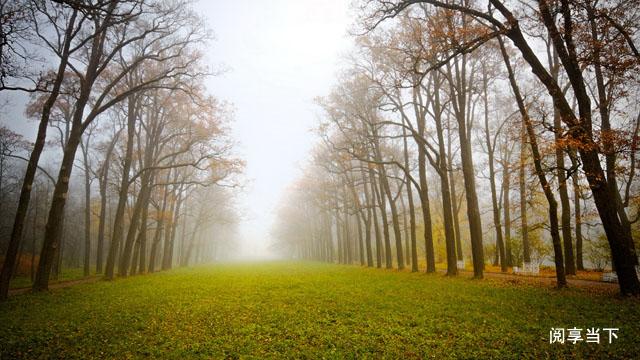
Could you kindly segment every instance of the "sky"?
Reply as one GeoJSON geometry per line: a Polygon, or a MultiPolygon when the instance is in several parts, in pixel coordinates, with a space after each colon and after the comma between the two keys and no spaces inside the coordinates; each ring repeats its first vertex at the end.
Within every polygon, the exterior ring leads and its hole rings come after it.
{"type": "Polygon", "coordinates": [[[313,103],[314,97],[326,95],[334,84],[337,71],[352,42],[348,32],[351,22],[348,0],[282,0],[260,1],[256,0],[210,1],[202,0],[195,7],[206,19],[216,39],[208,49],[208,58],[212,64],[229,69],[224,75],[207,80],[207,86],[211,93],[234,104],[235,111],[233,133],[239,143],[238,152],[246,161],[245,177],[248,181],[244,192],[239,196],[241,209],[246,213],[240,228],[241,256],[247,258],[274,256],[267,251],[271,241],[269,234],[279,200],[287,186],[298,177],[315,139],[311,130],[317,122],[319,110],[313,103]]]}

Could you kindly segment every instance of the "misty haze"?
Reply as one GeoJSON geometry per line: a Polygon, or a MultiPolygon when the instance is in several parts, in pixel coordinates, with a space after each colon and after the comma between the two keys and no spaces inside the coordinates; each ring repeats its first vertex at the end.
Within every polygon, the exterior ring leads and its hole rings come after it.
{"type": "Polygon", "coordinates": [[[640,133],[640,5],[637,0],[327,0],[221,1],[187,0],[0,0],[0,358],[155,358],[159,359],[276,358],[466,358],[633,358],[640,354],[640,182],[637,177],[640,133]]]}

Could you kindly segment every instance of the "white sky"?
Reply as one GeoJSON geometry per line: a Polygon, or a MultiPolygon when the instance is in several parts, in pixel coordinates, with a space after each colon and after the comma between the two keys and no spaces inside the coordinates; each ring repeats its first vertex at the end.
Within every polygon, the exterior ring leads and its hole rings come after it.
{"type": "Polygon", "coordinates": [[[242,252],[243,257],[268,256],[269,233],[275,209],[284,190],[300,173],[300,169],[315,139],[310,130],[315,124],[317,111],[312,98],[327,94],[332,86],[341,58],[351,44],[347,31],[351,23],[348,0],[283,0],[261,1],[256,0],[212,1],[201,0],[197,7],[206,18],[216,38],[208,55],[214,63],[224,64],[231,71],[208,82],[210,92],[223,99],[233,102],[236,108],[234,130],[235,137],[240,143],[240,153],[247,162],[246,177],[250,180],[245,192],[241,197],[241,206],[247,213],[247,218],[241,226],[242,252]]]}

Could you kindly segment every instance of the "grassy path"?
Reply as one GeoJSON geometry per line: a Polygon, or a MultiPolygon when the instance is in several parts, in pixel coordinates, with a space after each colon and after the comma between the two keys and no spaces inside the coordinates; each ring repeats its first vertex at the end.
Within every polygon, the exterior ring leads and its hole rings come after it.
{"type": "Polygon", "coordinates": [[[314,263],[273,262],[228,264],[177,270],[108,282],[85,283],[43,294],[26,294],[12,297],[0,307],[0,359],[49,357],[64,358],[219,358],[227,357],[274,358],[517,358],[632,358],[640,355],[640,302],[633,299],[620,299],[581,288],[559,291],[537,285],[494,280],[474,281],[463,277],[452,279],[439,275],[428,275],[314,263]],[[621,328],[612,345],[603,332],[601,344],[548,344],[550,327],[578,327],[621,328]]]}

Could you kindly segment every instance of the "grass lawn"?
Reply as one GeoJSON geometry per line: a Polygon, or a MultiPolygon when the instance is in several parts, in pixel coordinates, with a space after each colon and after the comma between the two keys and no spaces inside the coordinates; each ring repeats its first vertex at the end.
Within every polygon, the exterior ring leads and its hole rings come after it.
{"type": "MultiPolygon", "coordinates": [[[[62,268],[60,272],[58,280],[54,281],[53,279],[50,283],[62,282],[72,280],[78,280],[84,277],[82,268],[62,268]]],[[[29,275],[21,275],[13,278],[10,284],[10,288],[14,289],[19,288],[31,287],[32,283],[29,275]]]]}
{"type": "Polygon", "coordinates": [[[477,281],[462,277],[458,278],[316,263],[267,262],[227,264],[176,270],[114,281],[83,284],[42,294],[19,295],[0,305],[0,359],[49,357],[62,358],[247,358],[470,358],[635,358],[640,355],[640,301],[633,299],[618,299],[580,289],[557,290],[496,280],[477,281]],[[601,332],[601,343],[549,344],[550,327],[573,328],[620,328],[617,338],[609,345],[607,332],[601,332]]]}

